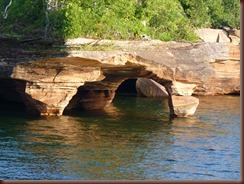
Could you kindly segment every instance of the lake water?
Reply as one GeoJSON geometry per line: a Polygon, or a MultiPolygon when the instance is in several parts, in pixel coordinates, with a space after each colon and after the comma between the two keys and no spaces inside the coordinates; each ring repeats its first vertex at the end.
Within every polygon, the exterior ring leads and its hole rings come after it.
{"type": "Polygon", "coordinates": [[[67,113],[61,117],[36,118],[28,116],[22,104],[0,102],[0,180],[7,180],[11,179],[16,180],[101,180],[240,180],[240,96],[232,96],[198,97],[201,101],[194,117],[186,118],[177,118],[170,121],[167,105],[162,101],[128,95],[116,96],[111,106],[104,111],[67,113]]]}

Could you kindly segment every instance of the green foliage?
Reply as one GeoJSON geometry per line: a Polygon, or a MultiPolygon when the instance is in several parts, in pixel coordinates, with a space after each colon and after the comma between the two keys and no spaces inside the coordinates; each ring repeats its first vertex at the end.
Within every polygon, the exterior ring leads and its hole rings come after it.
{"type": "Polygon", "coordinates": [[[208,6],[206,6],[206,0],[180,0],[180,2],[182,6],[184,9],[185,13],[190,20],[194,27],[209,27],[211,24],[210,20],[211,18],[209,14],[208,13],[208,6]]]}
{"type": "MultiPolygon", "coordinates": [[[[41,29],[42,30],[45,24],[45,14],[43,10],[43,1],[29,0],[13,0],[12,5],[9,7],[7,20],[2,18],[4,17],[0,16],[0,25],[2,29],[1,32],[10,33],[14,33],[21,34],[25,33],[26,35],[30,34],[35,30],[41,29]]],[[[0,0],[0,6],[0,10],[3,12],[5,8],[6,4],[8,4],[9,0],[0,0]],[[2,1],[6,2],[2,4],[2,1]],[[1,6],[3,4],[5,4],[5,6],[1,6]]]]}
{"type": "Polygon", "coordinates": [[[224,10],[223,17],[223,21],[222,19],[223,24],[232,26],[234,28],[240,29],[240,1],[238,0],[223,0],[224,10]]]}
{"type": "MultiPolygon", "coordinates": [[[[9,7],[7,20],[0,16],[0,34],[19,34],[28,36],[32,34],[47,35],[50,37],[73,38],[80,37],[84,37],[102,39],[139,39],[141,34],[145,34],[154,39],[158,39],[166,41],[173,40],[182,40],[195,41],[197,38],[193,30],[197,28],[208,27],[217,28],[228,24],[234,28],[240,28],[240,4],[239,0],[65,0],[13,0],[13,4],[9,7]],[[47,11],[47,2],[51,3],[50,7],[47,11]]],[[[0,0],[0,12],[3,12],[5,8],[8,4],[10,0],[0,0]]]]}
{"type": "Polygon", "coordinates": [[[196,38],[194,34],[189,21],[185,15],[183,10],[178,0],[147,0],[144,4],[145,7],[142,12],[142,17],[148,21],[149,25],[149,30],[148,34],[151,35],[152,38],[156,38],[167,41],[172,40],[173,37],[175,41],[176,40],[180,40],[182,39],[189,40],[193,40],[196,38]]]}
{"type": "Polygon", "coordinates": [[[210,27],[217,28],[221,26],[227,25],[231,26],[235,28],[240,28],[240,1],[238,0],[184,0],[179,0],[184,10],[184,11],[194,27],[199,28],[205,27],[210,27]]]}
{"type": "Polygon", "coordinates": [[[91,1],[82,1],[70,2],[66,5],[65,10],[64,25],[63,32],[65,36],[71,38],[79,36],[93,37],[98,38],[113,38],[128,39],[133,36],[143,28],[143,26],[139,20],[135,18],[135,9],[136,1],[125,1],[115,0],[111,1],[107,0],[108,1],[95,1],[91,3],[91,1]]]}
{"type": "Polygon", "coordinates": [[[191,27],[190,22],[185,15],[180,3],[176,0],[155,0],[139,1],[123,0],[125,1],[118,0],[96,1],[85,1],[87,2],[77,0],[76,2],[69,2],[65,8],[65,18],[63,32],[66,37],[71,38],[80,36],[100,38],[119,39],[138,39],[142,34],[146,34],[153,38],[167,41],[170,40],[179,40],[183,39],[188,40],[195,40],[196,38],[191,27]],[[142,21],[146,21],[146,26],[143,25],[142,21]]]}
{"type": "Polygon", "coordinates": [[[65,35],[67,35],[67,37],[74,37],[79,36],[82,32],[82,21],[81,23],[82,15],[82,9],[77,3],[73,3],[71,2],[66,6],[65,13],[64,25],[63,30],[65,35]]]}

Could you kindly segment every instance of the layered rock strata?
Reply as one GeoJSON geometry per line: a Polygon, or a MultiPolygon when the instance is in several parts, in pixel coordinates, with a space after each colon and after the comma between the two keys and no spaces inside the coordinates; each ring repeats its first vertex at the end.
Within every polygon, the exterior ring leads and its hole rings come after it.
{"type": "Polygon", "coordinates": [[[190,116],[194,114],[199,104],[199,99],[198,99],[195,97],[187,95],[183,96],[178,96],[172,95],[172,99],[171,97],[172,102],[172,106],[173,110],[171,110],[171,115],[174,116],[181,117],[185,117],[190,116]]]}
{"type": "MultiPolygon", "coordinates": [[[[10,52],[8,54],[0,52],[1,63],[0,79],[5,80],[22,81],[24,85],[21,87],[14,87],[14,90],[18,91],[22,99],[31,110],[41,115],[62,115],[65,108],[70,109],[74,108],[93,109],[98,109],[105,108],[112,102],[117,88],[124,80],[129,79],[145,78],[150,79],[165,87],[170,97],[171,111],[171,115],[182,116],[193,115],[199,102],[194,98],[190,96],[191,94],[206,95],[227,94],[240,92],[240,46],[229,43],[199,43],[193,44],[187,43],[167,42],[163,42],[155,40],[149,41],[106,41],[99,43],[102,45],[110,43],[115,49],[102,51],[74,50],[83,43],[68,40],[66,43],[66,47],[59,52],[50,52],[48,57],[40,51],[36,56],[31,57],[29,53],[25,57],[23,49],[21,52],[21,62],[19,62],[18,57],[13,58],[10,52]]],[[[92,40],[87,40],[91,46],[94,44],[92,40]]],[[[5,94],[4,89],[0,89],[0,94],[5,94]]]]}

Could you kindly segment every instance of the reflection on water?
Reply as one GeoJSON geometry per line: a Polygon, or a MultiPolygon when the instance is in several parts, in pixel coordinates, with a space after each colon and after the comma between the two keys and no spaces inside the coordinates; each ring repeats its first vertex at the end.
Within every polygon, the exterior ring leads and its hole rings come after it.
{"type": "Polygon", "coordinates": [[[101,180],[105,179],[110,180],[118,179],[141,180],[240,180],[240,96],[200,97],[200,104],[195,116],[188,118],[178,118],[170,120],[166,103],[151,99],[125,96],[116,97],[112,105],[104,111],[82,112],[70,112],[61,117],[32,118],[27,116],[22,107],[15,107],[10,110],[2,103],[0,107],[0,179],[38,179],[101,180]],[[18,113],[16,117],[10,115],[14,112],[18,113]]]}

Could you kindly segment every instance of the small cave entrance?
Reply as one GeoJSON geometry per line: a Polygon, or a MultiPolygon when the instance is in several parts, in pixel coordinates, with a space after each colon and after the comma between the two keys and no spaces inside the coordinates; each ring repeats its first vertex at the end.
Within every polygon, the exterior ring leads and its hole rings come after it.
{"type": "Polygon", "coordinates": [[[117,95],[126,94],[133,95],[137,95],[136,84],[137,79],[125,79],[127,80],[123,81],[117,89],[116,91],[116,95],[119,94],[117,95]]]}
{"type": "Polygon", "coordinates": [[[25,90],[25,81],[18,80],[12,79],[0,78],[0,116],[10,115],[11,116],[14,114],[25,114],[26,112],[26,107],[22,98],[21,97],[20,93],[25,90]]]}

